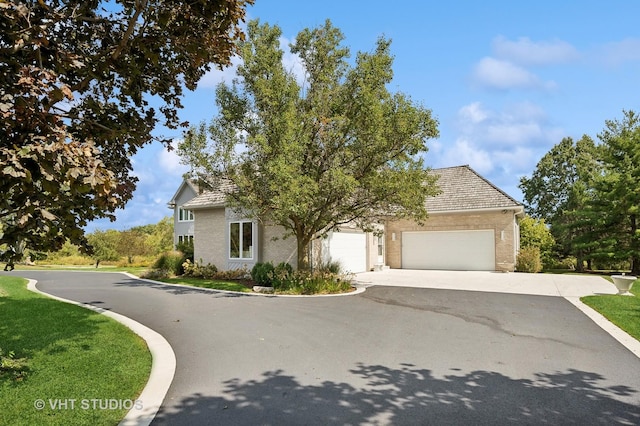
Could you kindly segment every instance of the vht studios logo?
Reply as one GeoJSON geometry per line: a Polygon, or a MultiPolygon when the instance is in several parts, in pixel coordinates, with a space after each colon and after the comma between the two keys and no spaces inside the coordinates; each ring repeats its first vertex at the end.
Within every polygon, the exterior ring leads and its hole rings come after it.
{"type": "Polygon", "coordinates": [[[34,401],[34,407],[38,410],[48,409],[53,410],[73,410],[77,409],[88,410],[117,410],[124,409],[128,410],[135,409],[139,410],[143,408],[142,400],[118,399],[72,399],[68,398],[64,399],[57,398],[45,400],[43,399],[38,399],[34,401]]]}

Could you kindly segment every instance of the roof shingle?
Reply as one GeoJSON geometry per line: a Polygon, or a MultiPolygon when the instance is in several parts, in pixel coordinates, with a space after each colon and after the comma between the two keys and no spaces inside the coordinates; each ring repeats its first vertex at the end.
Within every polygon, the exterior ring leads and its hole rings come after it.
{"type": "Polygon", "coordinates": [[[467,210],[501,208],[507,208],[511,209],[521,207],[522,205],[473,170],[468,165],[437,169],[433,169],[431,173],[439,177],[437,183],[441,190],[441,194],[427,199],[426,206],[428,212],[441,212],[467,210]]]}

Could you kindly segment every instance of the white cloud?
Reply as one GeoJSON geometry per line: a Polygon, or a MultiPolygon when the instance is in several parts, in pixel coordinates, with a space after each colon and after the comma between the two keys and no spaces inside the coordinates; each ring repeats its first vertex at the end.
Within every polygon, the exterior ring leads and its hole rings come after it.
{"type": "Polygon", "coordinates": [[[479,173],[498,185],[516,194],[514,176],[527,174],[534,168],[541,152],[545,152],[553,145],[560,141],[564,132],[550,122],[545,111],[537,105],[527,102],[509,104],[500,109],[490,108],[479,102],[473,102],[461,107],[458,111],[455,127],[454,142],[450,144],[438,140],[437,149],[431,151],[434,167],[445,167],[468,164],[479,173]]]}
{"type": "Polygon", "coordinates": [[[502,112],[488,109],[477,101],[459,108],[457,122],[457,129],[459,133],[469,140],[477,141],[487,146],[498,147],[502,146],[523,145],[535,140],[548,140],[556,137],[558,132],[549,124],[546,113],[538,106],[529,102],[521,102],[508,105],[502,112]]]}
{"type": "Polygon", "coordinates": [[[166,148],[163,147],[157,154],[157,160],[162,172],[175,176],[181,176],[189,170],[189,167],[180,163],[181,160],[177,153],[177,149],[178,143],[182,140],[178,139],[174,139],[171,144],[173,149],[170,151],[166,148]]]}
{"type": "Polygon", "coordinates": [[[489,117],[488,111],[484,110],[480,102],[475,102],[468,105],[464,106],[460,109],[458,114],[461,120],[467,121],[473,124],[479,123],[483,121],[489,117]]]}
{"type": "Polygon", "coordinates": [[[628,62],[640,62],[640,38],[628,38],[621,41],[605,44],[596,49],[596,59],[602,64],[610,66],[619,66],[628,62]]]}
{"type": "Polygon", "coordinates": [[[514,41],[501,37],[496,37],[492,43],[493,51],[496,57],[503,59],[516,64],[525,65],[544,65],[570,62],[577,59],[581,56],[576,49],[570,44],[561,40],[534,42],[526,37],[521,37],[514,41]]]}
{"type": "Polygon", "coordinates": [[[201,78],[198,84],[198,88],[214,88],[223,82],[226,83],[230,83],[237,75],[237,69],[243,60],[238,56],[233,56],[231,59],[231,65],[221,70],[215,67],[215,66],[201,78]]]}
{"type": "Polygon", "coordinates": [[[551,81],[542,81],[536,75],[521,67],[511,62],[490,57],[485,57],[476,64],[473,71],[473,78],[475,82],[481,86],[502,90],[506,90],[515,88],[532,89],[540,89],[549,90],[553,89],[557,86],[555,82],[551,81]]]}
{"type": "Polygon", "coordinates": [[[286,71],[291,72],[294,76],[299,85],[302,86],[306,79],[306,70],[302,61],[299,55],[291,53],[289,45],[290,44],[290,40],[284,37],[279,38],[280,46],[284,53],[282,60],[283,66],[286,71]]]}
{"type": "Polygon", "coordinates": [[[445,148],[445,153],[440,157],[439,166],[444,167],[468,164],[475,170],[482,174],[487,174],[493,170],[493,165],[490,154],[466,138],[462,137],[457,139],[453,146],[445,148]]]}

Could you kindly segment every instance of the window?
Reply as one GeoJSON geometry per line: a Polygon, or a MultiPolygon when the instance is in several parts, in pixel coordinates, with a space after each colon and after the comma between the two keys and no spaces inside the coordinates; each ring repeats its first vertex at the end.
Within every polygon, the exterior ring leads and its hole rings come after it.
{"type": "Polygon", "coordinates": [[[180,207],[178,213],[179,217],[178,218],[180,222],[188,221],[192,221],[194,220],[194,216],[193,211],[187,210],[180,207]]]}
{"type": "Polygon", "coordinates": [[[194,236],[192,235],[179,235],[178,238],[178,244],[187,243],[193,244],[193,240],[194,236]]]}
{"type": "Polygon", "coordinates": [[[232,259],[253,259],[253,222],[230,222],[229,239],[229,248],[230,246],[229,257],[232,259]]]}

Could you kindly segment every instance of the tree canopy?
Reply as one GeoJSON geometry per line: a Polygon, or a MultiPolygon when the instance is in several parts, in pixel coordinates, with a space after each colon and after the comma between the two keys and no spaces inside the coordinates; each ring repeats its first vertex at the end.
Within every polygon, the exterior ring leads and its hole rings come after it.
{"type": "Polygon", "coordinates": [[[580,270],[584,261],[596,260],[603,265],[615,265],[621,262],[627,262],[633,274],[640,274],[640,231],[638,227],[638,215],[640,208],[640,116],[632,111],[623,111],[623,120],[606,120],[604,129],[598,136],[600,143],[596,144],[586,135],[575,144],[569,137],[552,148],[539,162],[531,178],[522,178],[520,186],[523,191],[528,211],[532,216],[545,219],[557,241],[562,244],[563,254],[576,256],[580,270]]]}
{"type": "Polygon", "coordinates": [[[156,139],[168,145],[168,139],[151,135],[157,123],[172,129],[188,125],[180,122],[177,114],[184,88],[194,89],[198,81],[212,66],[227,66],[243,33],[238,25],[252,0],[206,1],[130,0],[96,1],[73,0],[21,1],[8,0],[0,2],[0,133],[0,244],[12,247],[24,244],[35,250],[56,250],[68,239],[80,245],[86,245],[83,228],[91,220],[102,217],[114,218],[113,212],[131,198],[137,180],[131,173],[130,157],[141,147],[156,139]]]}
{"type": "Polygon", "coordinates": [[[230,180],[237,190],[229,194],[228,201],[231,206],[267,223],[283,226],[297,240],[299,268],[308,265],[308,247],[312,240],[347,223],[355,223],[367,231],[385,215],[406,216],[422,219],[426,218],[425,197],[436,194],[437,188],[424,165],[423,156],[427,150],[426,141],[438,135],[437,122],[429,110],[415,103],[405,94],[387,90],[393,78],[391,41],[380,37],[372,52],[359,52],[352,64],[349,60],[351,51],[343,45],[344,35],[327,20],[321,27],[302,30],[290,46],[291,52],[299,56],[305,74],[299,77],[283,65],[284,52],[280,45],[281,29],[255,21],[248,23],[247,40],[241,44],[240,54],[243,61],[232,84],[220,84],[215,95],[219,113],[208,126],[193,127],[179,148],[184,161],[203,182],[222,177],[230,180]]]}

